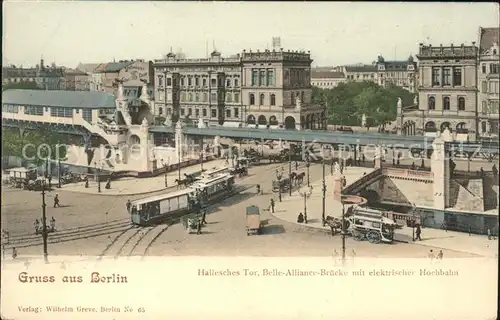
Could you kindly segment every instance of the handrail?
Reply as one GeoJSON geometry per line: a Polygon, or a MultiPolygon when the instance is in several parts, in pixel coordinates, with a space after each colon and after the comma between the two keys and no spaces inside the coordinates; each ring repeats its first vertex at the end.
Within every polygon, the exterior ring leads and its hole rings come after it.
{"type": "Polygon", "coordinates": [[[348,194],[360,186],[373,179],[374,178],[378,177],[382,174],[382,170],[380,168],[375,170],[355,181],[351,184],[347,186],[342,190],[342,194],[348,194]]]}

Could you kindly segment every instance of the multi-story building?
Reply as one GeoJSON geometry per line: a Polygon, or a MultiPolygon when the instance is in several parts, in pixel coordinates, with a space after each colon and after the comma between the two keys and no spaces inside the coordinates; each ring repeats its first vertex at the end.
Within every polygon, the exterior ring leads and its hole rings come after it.
{"type": "Polygon", "coordinates": [[[45,66],[42,58],[40,64],[35,67],[37,68],[18,68],[14,66],[2,68],[2,81],[3,85],[11,83],[36,83],[36,86],[45,90],[59,90],[64,89],[64,83],[65,85],[63,70],[62,68],[58,67],[54,64],[45,66]]]}
{"type": "Polygon", "coordinates": [[[349,81],[360,82],[364,81],[377,82],[377,66],[373,64],[372,65],[359,64],[355,65],[351,65],[343,66],[342,68],[348,82],[349,81]]]}
{"type": "Polygon", "coordinates": [[[398,108],[398,126],[404,134],[412,135],[417,134],[424,134],[430,136],[435,136],[437,132],[448,128],[456,140],[475,140],[478,127],[477,82],[478,49],[473,41],[471,46],[462,45],[458,46],[436,46],[420,44],[418,57],[419,65],[418,110],[410,110],[404,111],[398,108]]]}
{"type": "Polygon", "coordinates": [[[71,91],[90,91],[90,76],[86,73],[80,70],[76,69],[66,69],[64,72],[64,77],[65,77],[64,81],[65,85],[63,89],[71,91]]]}
{"type": "Polygon", "coordinates": [[[500,36],[499,28],[483,28],[479,27],[479,60],[478,81],[479,88],[478,97],[479,119],[479,136],[484,139],[493,138],[498,138],[499,134],[499,70],[500,52],[499,48],[500,36]]]}
{"type": "Polygon", "coordinates": [[[91,78],[90,91],[100,91],[110,93],[115,93],[116,89],[115,79],[120,79],[124,82],[124,86],[141,86],[141,81],[145,81],[147,83],[152,83],[152,62],[146,62],[143,60],[122,60],[118,62],[103,63],[94,68],[90,75],[91,78]]]}
{"type": "Polygon", "coordinates": [[[155,60],[155,102],[158,113],[165,113],[173,122],[186,117],[202,119],[206,126],[242,126],[279,128],[326,128],[326,108],[312,105],[311,97],[312,89],[310,82],[310,66],[312,61],[309,53],[269,50],[255,52],[243,50],[242,54],[223,59],[219,52],[214,51],[208,59],[177,59],[174,53],[168,54],[165,60],[155,60]]]}
{"type": "Polygon", "coordinates": [[[417,68],[417,64],[411,55],[406,61],[385,61],[384,56],[379,55],[376,63],[378,84],[383,87],[388,87],[390,84],[407,90],[414,94],[415,92],[417,82],[416,80],[417,68]]]}
{"type": "Polygon", "coordinates": [[[313,70],[311,73],[311,85],[323,89],[333,89],[341,83],[345,83],[347,80],[343,72],[327,71],[319,71],[313,70]]]}
{"type": "Polygon", "coordinates": [[[15,66],[11,66],[9,67],[2,67],[2,84],[5,85],[13,83],[35,83],[36,76],[37,70],[36,68],[19,68],[15,66]]]}

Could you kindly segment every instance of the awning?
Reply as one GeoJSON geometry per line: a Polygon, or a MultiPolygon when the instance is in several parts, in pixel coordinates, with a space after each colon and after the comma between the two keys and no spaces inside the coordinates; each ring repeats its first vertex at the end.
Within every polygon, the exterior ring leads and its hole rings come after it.
{"type": "Polygon", "coordinates": [[[226,127],[237,128],[241,127],[241,123],[239,122],[224,122],[223,127],[226,127]]]}

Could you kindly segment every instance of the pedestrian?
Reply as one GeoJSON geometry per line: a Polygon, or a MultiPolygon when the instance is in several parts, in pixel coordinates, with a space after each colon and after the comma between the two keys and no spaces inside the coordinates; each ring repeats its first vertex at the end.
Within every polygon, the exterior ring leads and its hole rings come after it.
{"type": "Polygon", "coordinates": [[[200,223],[204,224],[207,224],[206,219],[207,210],[205,208],[203,211],[202,218],[202,222],[200,223]]]}
{"type": "Polygon", "coordinates": [[[51,231],[54,232],[55,230],[55,226],[56,222],[54,217],[52,216],[50,221],[51,231]]]}
{"type": "Polygon", "coordinates": [[[421,161],[421,167],[420,165],[421,169],[423,169],[425,168],[425,163],[423,157],[421,161]]]}
{"type": "Polygon", "coordinates": [[[429,255],[428,253],[428,257],[432,260],[435,258],[433,250],[430,250],[429,255]]]}
{"type": "Polygon", "coordinates": [[[487,228],[487,232],[488,240],[492,240],[492,237],[490,228],[487,228]]]}
{"type": "Polygon", "coordinates": [[[304,221],[304,215],[301,213],[303,212],[299,213],[297,220],[297,223],[303,223],[304,221]]]}
{"type": "Polygon", "coordinates": [[[299,167],[298,162],[299,161],[295,161],[295,169],[297,172],[298,169],[298,165],[299,167]]]}
{"type": "Polygon", "coordinates": [[[127,212],[130,213],[131,205],[131,201],[129,200],[131,199],[127,200],[126,204],[127,212]]]}
{"type": "Polygon", "coordinates": [[[443,258],[443,254],[442,250],[440,250],[437,256],[437,259],[442,260],[443,258]]]}
{"type": "Polygon", "coordinates": [[[417,240],[421,241],[421,229],[420,224],[417,224],[416,227],[416,232],[415,230],[416,236],[415,240],[417,240]]]}
{"type": "Polygon", "coordinates": [[[493,174],[495,179],[497,178],[498,174],[498,170],[495,164],[493,164],[492,169],[493,174]]]}
{"type": "Polygon", "coordinates": [[[197,227],[197,233],[198,235],[201,234],[202,223],[201,220],[198,220],[197,227]]]}
{"type": "Polygon", "coordinates": [[[49,188],[51,188],[52,175],[51,177],[50,173],[48,176],[48,180],[49,188]]]}
{"type": "Polygon", "coordinates": [[[34,223],[35,230],[35,234],[38,234],[40,223],[38,219],[36,219],[34,223]]]}
{"type": "Polygon", "coordinates": [[[415,162],[412,162],[410,169],[411,167],[411,170],[415,170],[415,162]]]}
{"type": "Polygon", "coordinates": [[[54,208],[59,207],[60,207],[58,194],[56,194],[54,198],[54,208]]]}
{"type": "Polygon", "coordinates": [[[12,258],[15,259],[18,255],[17,251],[15,247],[13,247],[12,250],[12,258]]]}
{"type": "Polygon", "coordinates": [[[398,157],[396,164],[396,166],[398,166],[399,168],[400,164],[400,160],[398,157]]]}
{"type": "Polygon", "coordinates": [[[274,213],[275,205],[274,199],[272,199],[271,198],[270,203],[271,212],[274,213]]]}
{"type": "Polygon", "coordinates": [[[85,188],[89,188],[89,181],[87,175],[85,178],[85,188]]]}
{"type": "Polygon", "coordinates": [[[480,177],[483,178],[484,176],[484,171],[483,167],[480,167],[480,177]]]}

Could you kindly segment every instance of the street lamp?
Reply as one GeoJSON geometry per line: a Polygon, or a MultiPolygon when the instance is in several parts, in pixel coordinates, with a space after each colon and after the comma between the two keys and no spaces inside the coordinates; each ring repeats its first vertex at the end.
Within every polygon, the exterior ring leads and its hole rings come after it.
{"type": "Polygon", "coordinates": [[[309,188],[310,184],[310,169],[309,154],[310,153],[306,152],[306,160],[307,176],[307,185],[309,188]]]}
{"type": "Polygon", "coordinates": [[[326,204],[326,191],[325,172],[325,161],[323,158],[322,165],[322,172],[323,176],[322,185],[322,225],[325,226],[326,224],[325,216],[326,204]]]}
{"type": "Polygon", "coordinates": [[[345,225],[345,205],[343,201],[342,204],[342,216],[341,225],[342,249],[342,260],[345,261],[346,253],[345,255],[346,250],[345,245],[345,238],[346,234],[345,225]]]}
{"type": "Polygon", "coordinates": [[[204,137],[201,137],[201,141],[200,146],[201,146],[200,151],[200,161],[201,171],[203,171],[204,154],[205,150],[204,152],[204,137]]]}
{"type": "Polygon", "coordinates": [[[100,168],[97,167],[97,163],[95,160],[94,162],[96,173],[96,178],[98,186],[98,192],[101,193],[100,175],[100,168]]]}
{"type": "Polygon", "coordinates": [[[48,236],[46,218],[46,207],[45,196],[46,182],[42,180],[42,194],[41,192],[42,198],[42,227],[43,227],[42,231],[43,245],[44,259],[45,263],[48,263],[48,236]]]}
{"type": "Polygon", "coordinates": [[[307,199],[311,196],[312,192],[310,188],[308,190],[300,193],[304,200],[304,223],[308,224],[307,223],[307,199]]]}
{"type": "Polygon", "coordinates": [[[281,191],[282,192],[281,188],[282,188],[281,184],[282,174],[278,171],[280,170],[276,170],[276,175],[279,187],[279,201],[282,202],[282,195],[281,191]]]}
{"type": "Polygon", "coordinates": [[[161,158],[161,162],[164,169],[164,180],[165,188],[169,187],[168,186],[167,171],[168,173],[167,166],[168,166],[166,162],[162,159],[161,158]]]}
{"type": "Polygon", "coordinates": [[[59,156],[58,158],[58,184],[58,188],[61,188],[61,160],[59,156]]]}
{"type": "Polygon", "coordinates": [[[289,144],[288,154],[289,170],[289,196],[293,195],[292,194],[292,170],[291,153],[291,145],[289,144]]]}
{"type": "Polygon", "coordinates": [[[415,203],[412,203],[412,240],[415,241],[415,219],[416,207],[415,203]]]}

